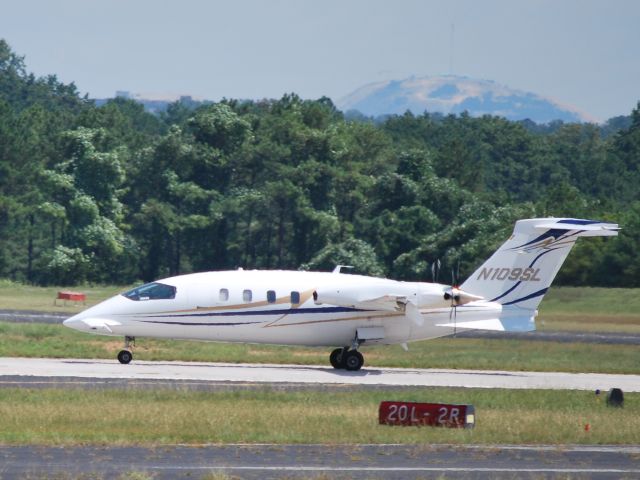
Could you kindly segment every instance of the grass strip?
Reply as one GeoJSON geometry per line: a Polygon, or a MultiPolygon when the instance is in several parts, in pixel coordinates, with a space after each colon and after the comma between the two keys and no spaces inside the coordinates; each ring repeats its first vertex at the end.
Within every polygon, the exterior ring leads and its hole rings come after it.
{"type": "MultiPolygon", "coordinates": [[[[407,352],[397,345],[362,348],[367,366],[380,367],[477,369],[524,371],[552,371],[610,373],[638,373],[637,346],[513,340],[509,339],[480,339],[445,338],[411,343],[407,352]]],[[[247,344],[235,344],[139,338],[134,351],[134,358],[140,360],[165,360],[213,362],[324,365],[328,363],[329,348],[300,348],[247,344]]],[[[114,359],[123,342],[120,338],[85,334],[66,328],[61,325],[27,324],[0,322],[0,357],[101,358],[114,359]]]]}
{"type": "Polygon", "coordinates": [[[9,388],[0,390],[0,444],[76,445],[81,444],[144,445],[222,443],[317,443],[321,444],[386,443],[417,444],[427,443],[534,444],[637,444],[640,427],[640,394],[626,394],[624,408],[608,408],[602,395],[580,391],[506,390],[427,388],[408,391],[280,392],[268,388],[252,391],[199,392],[168,390],[107,390],[95,391],[54,389],[38,390],[9,388]],[[378,404],[383,400],[395,400],[473,404],[476,409],[476,428],[467,430],[426,427],[394,427],[379,425],[377,419],[378,404]]]}
{"type": "Polygon", "coordinates": [[[56,286],[44,287],[15,283],[5,280],[0,280],[0,309],[17,310],[27,310],[49,312],[60,312],[77,313],[125,290],[129,287],[115,286],[83,285],[72,287],[60,287],[56,286]],[[79,291],[86,294],[86,304],[70,302],[56,301],[58,292],[65,290],[79,291]]]}
{"type": "Polygon", "coordinates": [[[640,296],[637,289],[578,287],[552,287],[541,304],[536,327],[541,330],[556,330],[598,332],[640,333],[640,296]]]}

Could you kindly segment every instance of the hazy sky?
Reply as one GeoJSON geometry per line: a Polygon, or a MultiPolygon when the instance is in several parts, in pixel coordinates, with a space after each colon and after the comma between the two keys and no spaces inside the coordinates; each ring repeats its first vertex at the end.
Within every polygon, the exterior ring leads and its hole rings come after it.
{"type": "Polygon", "coordinates": [[[28,69],[38,75],[54,73],[64,82],[75,82],[80,91],[95,98],[112,97],[117,89],[134,92],[187,94],[214,100],[222,98],[278,98],[285,92],[295,92],[306,99],[328,95],[336,101],[367,82],[451,73],[490,80],[518,89],[534,92],[574,106],[598,120],[629,113],[640,99],[640,0],[387,0],[53,0],[0,0],[0,33],[18,54],[25,56],[28,69]]]}

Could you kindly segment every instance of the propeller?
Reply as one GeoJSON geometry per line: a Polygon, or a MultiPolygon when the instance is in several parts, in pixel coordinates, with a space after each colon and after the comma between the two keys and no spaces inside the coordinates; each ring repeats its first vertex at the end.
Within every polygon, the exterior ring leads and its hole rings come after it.
{"type": "Polygon", "coordinates": [[[453,323],[454,327],[454,337],[457,333],[457,307],[474,301],[483,300],[483,297],[471,294],[459,288],[459,275],[460,261],[457,262],[456,270],[452,267],[451,271],[452,275],[452,286],[444,291],[444,301],[450,301],[449,323],[453,323]]]}
{"type": "Polygon", "coordinates": [[[449,291],[446,291],[444,295],[444,300],[451,300],[451,306],[449,316],[449,322],[450,324],[453,316],[454,330],[454,337],[457,333],[457,307],[460,303],[460,292],[457,286],[454,284],[449,291]]]}
{"type": "Polygon", "coordinates": [[[459,287],[460,260],[458,259],[455,272],[453,265],[451,268],[452,286],[449,291],[445,291],[444,298],[446,300],[451,300],[451,307],[449,317],[449,322],[451,322],[453,316],[454,330],[454,338],[457,333],[457,306],[461,304],[461,291],[459,287]]]}
{"type": "MultiPolygon", "coordinates": [[[[433,308],[437,304],[439,308],[442,308],[442,303],[436,298],[444,299],[450,306],[449,319],[450,323],[454,322],[454,336],[457,332],[457,307],[473,301],[483,300],[483,297],[471,294],[458,288],[459,283],[460,261],[458,260],[455,267],[451,267],[452,282],[452,286],[444,289],[443,293],[439,293],[434,292],[435,296],[432,300],[419,300],[419,294],[414,297],[402,297],[397,299],[397,310],[404,312],[405,316],[418,326],[424,325],[424,319],[420,311],[419,306],[427,307],[431,306],[433,308]],[[426,302],[422,306],[422,301],[426,302]]],[[[431,274],[433,280],[437,280],[439,271],[441,267],[441,261],[438,259],[431,264],[431,274]]]]}

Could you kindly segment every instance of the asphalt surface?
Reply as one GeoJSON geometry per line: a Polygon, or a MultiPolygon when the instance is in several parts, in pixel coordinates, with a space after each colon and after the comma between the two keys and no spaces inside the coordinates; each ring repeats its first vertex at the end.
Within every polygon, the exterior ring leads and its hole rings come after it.
{"type": "Polygon", "coordinates": [[[323,385],[334,384],[341,385],[380,386],[450,387],[521,389],[601,390],[606,391],[616,386],[626,392],[640,392],[640,375],[584,373],[477,370],[382,368],[372,367],[353,372],[323,366],[266,364],[244,364],[168,361],[134,361],[127,365],[122,365],[116,360],[88,359],[12,358],[0,358],[0,379],[7,377],[48,377],[52,383],[61,377],[72,377],[103,381],[114,379],[150,380],[156,381],[234,382],[268,385],[288,384],[323,385]]]}
{"type": "Polygon", "coordinates": [[[590,478],[603,479],[640,478],[640,447],[550,447],[419,445],[415,446],[391,445],[204,445],[200,446],[165,446],[148,448],[135,446],[113,447],[54,447],[0,446],[0,478],[5,480],[31,478],[140,478],[141,473],[155,479],[197,479],[221,473],[232,478],[255,479],[308,478],[401,479],[439,478],[489,479],[502,478],[590,478]]]}
{"type": "Polygon", "coordinates": [[[566,343],[574,343],[616,344],[631,345],[640,345],[640,334],[621,333],[579,332],[551,331],[515,332],[503,332],[472,330],[457,333],[456,338],[495,339],[513,339],[529,341],[550,341],[566,343]]]}
{"type": "Polygon", "coordinates": [[[46,312],[23,310],[12,310],[4,309],[0,311],[0,321],[23,323],[40,323],[53,324],[62,323],[65,319],[69,318],[72,314],[60,312],[46,312]]]}
{"type": "Polygon", "coordinates": [[[382,385],[334,384],[313,384],[296,382],[282,383],[263,383],[231,381],[164,380],[156,379],[110,378],[50,377],[38,376],[0,375],[0,388],[23,388],[38,389],[55,388],[93,390],[129,389],[150,390],[162,389],[167,390],[209,392],[232,391],[263,391],[267,388],[269,392],[286,392],[307,391],[328,392],[374,390],[382,391],[415,390],[415,386],[382,385]]]}

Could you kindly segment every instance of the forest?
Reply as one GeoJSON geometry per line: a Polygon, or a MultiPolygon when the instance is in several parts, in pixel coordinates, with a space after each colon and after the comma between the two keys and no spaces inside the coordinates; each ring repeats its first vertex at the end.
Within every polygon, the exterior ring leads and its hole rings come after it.
{"type": "Polygon", "coordinates": [[[42,285],[72,285],[81,283],[128,284],[194,271],[236,269],[298,269],[331,270],[337,264],[353,265],[358,273],[410,280],[450,282],[465,278],[509,236],[516,219],[540,216],[564,216],[617,222],[623,228],[618,238],[581,241],[572,252],[555,283],[567,285],[640,287],[640,101],[627,117],[617,117],[602,125],[555,123],[543,126],[491,116],[412,114],[373,119],[342,114],[327,97],[307,101],[292,93],[275,100],[225,100],[215,103],[173,103],[162,115],[149,114],[137,102],[117,97],[98,107],[72,83],[65,84],[52,75],[37,78],[4,40],[0,40],[0,279],[42,285]]]}

